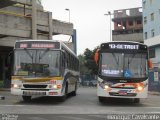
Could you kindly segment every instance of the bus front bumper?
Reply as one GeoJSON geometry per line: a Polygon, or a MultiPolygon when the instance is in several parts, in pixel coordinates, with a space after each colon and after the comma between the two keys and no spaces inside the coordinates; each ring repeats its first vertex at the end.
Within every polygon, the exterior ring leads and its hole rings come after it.
{"type": "Polygon", "coordinates": [[[61,89],[56,90],[50,89],[52,90],[44,90],[46,89],[42,90],[37,90],[31,89],[33,90],[29,89],[26,90],[20,89],[11,88],[11,94],[15,95],[24,96],[63,96],[62,92],[61,94],[61,89]]]}
{"type": "Polygon", "coordinates": [[[135,92],[135,89],[120,89],[116,88],[109,90],[104,89],[100,87],[98,87],[97,90],[97,96],[106,97],[122,98],[147,98],[147,91],[145,88],[143,91],[139,92],[135,92]]]}

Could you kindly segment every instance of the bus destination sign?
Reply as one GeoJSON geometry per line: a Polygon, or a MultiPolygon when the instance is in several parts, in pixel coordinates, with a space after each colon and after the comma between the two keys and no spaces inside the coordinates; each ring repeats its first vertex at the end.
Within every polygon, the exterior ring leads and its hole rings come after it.
{"type": "Polygon", "coordinates": [[[61,43],[57,42],[20,42],[16,43],[15,47],[18,48],[46,48],[59,49],[60,45],[59,44],[61,43]]]}
{"type": "Polygon", "coordinates": [[[46,44],[42,43],[44,44],[35,43],[30,46],[33,48],[55,48],[55,44],[46,44]]]}
{"type": "Polygon", "coordinates": [[[138,50],[139,49],[139,45],[135,45],[131,44],[133,45],[123,44],[117,44],[111,43],[113,44],[109,44],[109,48],[112,49],[120,49],[133,50],[138,50]]]}

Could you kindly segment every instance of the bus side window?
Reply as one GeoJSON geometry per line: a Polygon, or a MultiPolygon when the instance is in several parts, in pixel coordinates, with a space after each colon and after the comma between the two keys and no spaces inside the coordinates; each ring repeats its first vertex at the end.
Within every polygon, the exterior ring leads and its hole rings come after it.
{"type": "Polygon", "coordinates": [[[62,67],[65,68],[65,63],[66,59],[65,54],[66,53],[62,52],[62,67]]]}
{"type": "Polygon", "coordinates": [[[68,68],[69,68],[69,59],[68,61],[69,57],[67,53],[66,51],[65,56],[65,67],[68,68]]]}

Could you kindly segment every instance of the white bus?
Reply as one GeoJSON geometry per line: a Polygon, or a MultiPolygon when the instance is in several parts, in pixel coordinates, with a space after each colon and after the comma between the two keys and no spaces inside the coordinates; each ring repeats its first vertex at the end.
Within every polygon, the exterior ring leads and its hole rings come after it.
{"type": "Polygon", "coordinates": [[[72,93],[73,96],[77,95],[76,94],[77,89],[77,85],[79,78],[79,61],[77,56],[63,43],[58,41],[48,40],[24,40],[22,41],[18,41],[15,43],[14,56],[14,72],[11,81],[11,94],[15,95],[19,95],[22,96],[24,101],[32,100],[31,99],[31,97],[36,96],[55,96],[59,97],[60,100],[64,101],[67,95],[67,94],[72,93]]]}
{"type": "Polygon", "coordinates": [[[99,49],[95,55],[95,59],[98,65],[98,76],[97,95],[99,99],[100,102],[103,102],[107,97],[122,98],[130,98],[134,99],[135,104],[140,102],[140,98],[146,98],[148,93],[148,71],[149,67],[148,50],[147,46],[143,44],[135,42],[109,42],[107,43],[103,43],[101,44],[99,49]]]}

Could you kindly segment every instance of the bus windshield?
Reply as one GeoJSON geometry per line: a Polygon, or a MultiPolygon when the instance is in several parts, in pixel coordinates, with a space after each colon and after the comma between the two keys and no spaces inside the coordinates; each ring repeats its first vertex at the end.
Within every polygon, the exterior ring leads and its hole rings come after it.
{"type": "Polygon", "coordinates": [[[14,75],[18,76],[35,77],[42,77],[55,76],[59,76],[60,74],[60,55],[60,51],[55,51],[47,49],[41,49],[43,50],[37,49],[33,50],[29,49],[24,49],[22,50],[15,50],[15,61],[14,59],[15,64],[14,68],[15,70],[14,75]]]}
{"type": "Polygon", "coordinates": [[[101,56],[100,72],[102,76],[109,77],[125,78],[146,78],[148,73],[147,68],[147,54],[145,53],[102,53],[101,56]]]}

